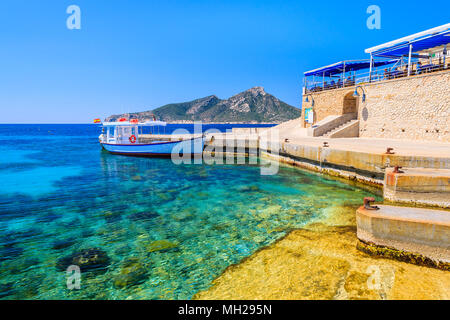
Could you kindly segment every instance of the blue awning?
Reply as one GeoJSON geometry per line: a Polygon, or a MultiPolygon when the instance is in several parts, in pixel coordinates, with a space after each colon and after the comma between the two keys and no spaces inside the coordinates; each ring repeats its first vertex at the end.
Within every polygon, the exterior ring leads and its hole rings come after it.
{"type": "Polygon", "coordinates": [[[429,35],[416,39],[408,41],[403,42],[389,47],[383,48],[379,50],[371,52],[373,56],[383,56],[387,57],[398,56],[407,56],[409,53],[409,45],[412,45],[412,52],[419,52],[424,50],[433,48],[445,45],[450,43],[450,30],[446,30],[437,34],[429,35]]]}
{"type": "MultiPolygon", "coordinates": [[[[370,68],[370,60],[355,60],[351,61],[343,61],[327,66],[319,68],[314,70],[308,71],[303,74],[306,76],[310,76],[314,75],[321,76],[326,75],[324,76],[329,76],[337,74],[341,74],[344,70],[345,66],[345,72],[355,71],[363,69],[367,69],[370,68]]],[[[392,59],[394,60],[380,61],[374,61],[373,67],[378,67],[391,64],[398,62],[398,59],[392,59]]]]}

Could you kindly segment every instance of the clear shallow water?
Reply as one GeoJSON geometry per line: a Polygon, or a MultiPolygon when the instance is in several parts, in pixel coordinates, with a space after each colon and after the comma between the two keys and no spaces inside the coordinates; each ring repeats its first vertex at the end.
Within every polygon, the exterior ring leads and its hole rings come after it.
{"type": "Polygon", "coordinates": [[[170,160],[137,158],[110,155],[101,151],[97,141],[100,127],[92,125],[28,125],[16,126],[0,125],[0,291],[1,299],[189,299],[196,293],[209,287],[212,280],[221,274],[225,268],[247,257],[260,248],[272,243],[290,231],[326,214],[327,208],[344,204],[358,204],[368,192],[356,187],[291,168],[281,167],[278,175],[260,176],[260,167],[247,165],[174,165],[170,160]],[[83,270],[80,290],[67,290],[65,268],[68,258],[74,253],[93,248],[102,259],[102,263],[96,270],[83,270]]]}

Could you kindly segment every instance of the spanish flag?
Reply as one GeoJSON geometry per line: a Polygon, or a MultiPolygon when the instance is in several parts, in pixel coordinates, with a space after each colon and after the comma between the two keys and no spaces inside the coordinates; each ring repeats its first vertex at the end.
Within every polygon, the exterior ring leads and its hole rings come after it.
{"type": "Polygon", "coordinates": [[[94,118],[94,123],[101,123],[101,119],[99,118],[95,119],[94,118]]]}

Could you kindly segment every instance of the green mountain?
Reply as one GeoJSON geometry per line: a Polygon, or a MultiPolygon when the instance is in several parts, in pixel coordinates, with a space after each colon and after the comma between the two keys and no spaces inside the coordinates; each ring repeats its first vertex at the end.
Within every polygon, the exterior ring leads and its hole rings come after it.
{"type": "Polygon", "coordinates": [[[200,121],[212,123],[221,123],[225,122],[240,123],[279,123],[300,117],[301,113],[300,109],[296,108],[281,101],[272,95],[266,93],[262,87],[254,87],[225,100],[220,99],[214,95],[194,100],[189,102],[169,104],[150,111],[123,114],[110,116],[104,121],[114,121],[122,117],[129,118],[137,118],[142,121],[152,119],[154,114],[156,119],[168,122],[185,122],[200,121]]]}

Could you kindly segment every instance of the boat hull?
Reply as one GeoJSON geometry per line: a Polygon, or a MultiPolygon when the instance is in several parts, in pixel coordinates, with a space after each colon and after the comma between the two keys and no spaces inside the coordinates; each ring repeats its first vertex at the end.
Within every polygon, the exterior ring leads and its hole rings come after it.
{"type": "Polygon", "coordinates": [[[171,157],[173,152],[183,155],[197,156],[202,155],[204,144],[204,137],[200,137],[187,140],[164,142],[157,142],[149,144],[115,144],[101,143],[104,149],[112,154],[147,157],[171,157]]]}

